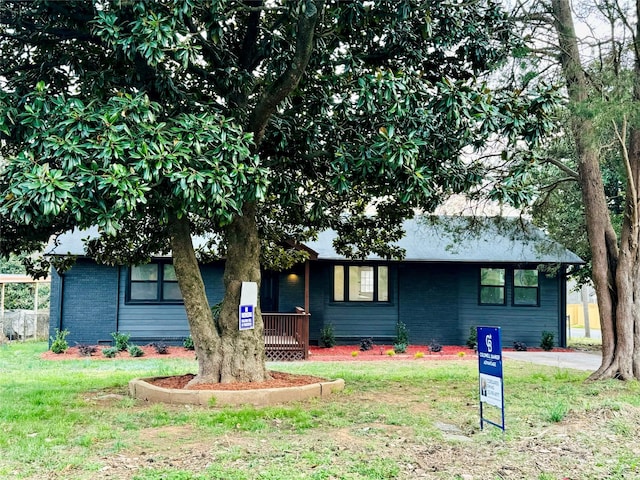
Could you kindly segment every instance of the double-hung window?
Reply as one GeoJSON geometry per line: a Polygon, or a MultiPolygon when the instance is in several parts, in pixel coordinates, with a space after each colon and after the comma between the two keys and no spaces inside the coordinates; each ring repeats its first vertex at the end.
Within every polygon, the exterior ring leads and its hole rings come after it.
{"type": "Polygon", "coordinates": [[[505,305],[506,272],[504,268],[481,268],[480,273],[480,296],[479,300],[481,305],[505,305]]]}
{"type": "Polygon", "coordinates": [[[333,300],[337,302],[389,302],[389,275],[388,266],[380,265],[335,265],[333,272],[334,287],[333,292],[333,300]]]}
{"type": "Polygon", "coordinates": [[[145,265],[131,266],[130,271],[128,294],[128,301],[133,302],[149,303],[160,302],[182,302],[182,296],[178,284],[173,265],[169,263],[150,263],[145,265]]]}
{"type": "Polygon", "coordinates": [[[513,280],[514,278],[513,297],[513,305],[532,306],[537,306],[539,303],[539,294],[538,271],[535,269],[514,269],[513,280]]]}

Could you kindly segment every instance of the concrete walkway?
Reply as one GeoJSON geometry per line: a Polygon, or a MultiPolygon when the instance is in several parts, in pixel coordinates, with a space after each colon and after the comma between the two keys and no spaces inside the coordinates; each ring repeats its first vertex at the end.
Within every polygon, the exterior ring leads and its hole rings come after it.
{"type": "Polygon", "coordinates": [[[561,368],[569,368],[588,371],[594,371],[598,369],[601,363],[601,354],[598,352],[538,352],[540,351],[533,352],[503,351],[503,358],[522,361],[561,368]]]}

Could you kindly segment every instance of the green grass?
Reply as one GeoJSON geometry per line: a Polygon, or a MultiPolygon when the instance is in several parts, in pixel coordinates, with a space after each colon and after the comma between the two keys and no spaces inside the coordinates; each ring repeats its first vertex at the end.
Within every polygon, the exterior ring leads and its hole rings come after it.
{"type": "Polygon", "coordinates": [[[113,478],[196,480],[207,479],[255,480],[284,479],[410,479],[429,472],[428,478],[454,479],[470,473],[476,478],[634,478],[640,475],[640,452],[633,441],[640,433],[640,385],[636,382],[585,382],[588,373],[509,361],[505,363],[506,433],[492,427],[479,430],[476,362],[470,361],[304,362],[269,364],[272,369],[346,380],[346,390],[332,397],[279,406],[226,408],[155,404],[148,405],[128,397],[128,381],[134,377],[179,374],[196,371],[196,362],[176,359],[90,360],[45,361],[39,358],[47,345],[38,343],[0,345],[0,478],[54,478],[91,479],[108,474],[113,478]],[[443,424],[455,429],[455,436],[442,429],[443,424]]]}

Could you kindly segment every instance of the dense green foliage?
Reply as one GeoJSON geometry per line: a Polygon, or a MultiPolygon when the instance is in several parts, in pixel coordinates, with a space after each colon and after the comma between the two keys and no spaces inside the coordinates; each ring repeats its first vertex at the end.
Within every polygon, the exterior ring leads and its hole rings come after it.
{"type": "MultiPolygon", "coordinates": [[[[32,248],[33,242],[73,227],[97,227],[105,236],[89,252],[103,261],[138,261],[168,248],[165,225],[172,216],[190,215],[195,233],[218,232],[249,202],[258,201],[261,239],[277,253],[282,238],[302,239],[316,228],[333,227],[341,233],[340,249],[357,257],[373,250],[386,256],[402,254],[386,245],[399,235],[398,222],[418,207],[430,211],[451,193],[484,188],[491,169],[460,154],[465,150],[481,148],[498,134],[508,141],[504,160],[518,155],[524,141],[532,146],[549,127],[555,98],[552,90],[529,91],[517,87],[490,89],[486,78],[518,44],[510,19],[492,2],[447,3],[385,0],[380,2],[302,1],[259,2],[168,0],[160,2],[4,2],[0,19],[0,117],[1,155],[8,161],[0,178],[1,253],[32,248]],[[378,208],[376,220],[365,215],[371,202],[378,208]],[[303,54],[308,56],[305,75],[298,72],[303,54]]],[[[488,188],[489,197],[522,203],[528,198],[518,179],[522,170],[512,172],[515,182],[488,188]]]]}

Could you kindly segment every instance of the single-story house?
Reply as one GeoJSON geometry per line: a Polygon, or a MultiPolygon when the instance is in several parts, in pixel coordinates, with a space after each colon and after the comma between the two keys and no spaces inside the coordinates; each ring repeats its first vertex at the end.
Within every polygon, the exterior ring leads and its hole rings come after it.
{"type": "MultiPolygon", "coordinates": [[[[553,332],[557,346],[566,344],[566,266],[584,262],[573,253],[549,239],[537,229],[520,221],[488,218],[474,222],[458,217],[417,218],[404,222],[405,236],[397,243],[406,252],[403,260],[387,260],[373,255],[357,261],[340,256],[333,247],[334,232],[326,231],[304,247],[311,253],[308,261],[284,272],[263,271],[260,293],[261,310],[265,313],[265,336],[268,330],[267,319],[301,316],[311,344],[319,342],[322,328],[331,323],[338,343],[359,344],[361,339],[370,337],[377,343],[394,343],[397,321],[406,324],[411,344],[465,344],[471,328],[480,325],[502,327],[503,345],[508,346],[516,341],[537,347],[544,331],[553,332]],[[526,227],[525,235],[517,225],[526,227]]],[[[52,271],[50,329],[68,329],[70,342],[97,344],[111,342],[111,332],[126,332],[138,343],[161,341],[177,343],[189,335],[189,328],[170,258],[154,258],[150,264],[135,266],[102,266],[85,256],[81,239],[87,234],[76,232],[63,235],[59,244],[48,252],[53,255],[70,253],[79,256],[74,266],[61,275],[52,271]]],[[[222,300],[224,261],[200,265],[208,296],[211,305],[222,300]]]]}

